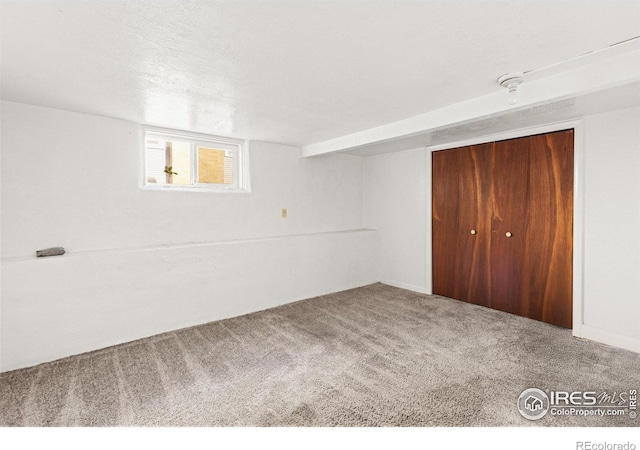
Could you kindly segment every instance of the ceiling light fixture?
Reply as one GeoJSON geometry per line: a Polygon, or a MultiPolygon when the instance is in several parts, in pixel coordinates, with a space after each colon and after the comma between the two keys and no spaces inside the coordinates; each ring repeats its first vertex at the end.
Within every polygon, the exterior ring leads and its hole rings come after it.
{"type": "Polygon", "coordinates": [[[524,80],[524,76],[522,72],[514,72],[505,74],[499,77],[497,81],[499,85],[507,89],[507,100],[508,104],[513,105],[517,103],[518,99],[518,95],[517,91],[518,87],[524,80]]]}

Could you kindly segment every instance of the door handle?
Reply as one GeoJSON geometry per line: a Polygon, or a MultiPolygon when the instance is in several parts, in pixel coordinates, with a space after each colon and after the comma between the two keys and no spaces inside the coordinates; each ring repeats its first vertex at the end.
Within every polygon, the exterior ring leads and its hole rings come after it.
{"type": "Polygon", "coordinates": [[[510,232],[506,232],[505,235],[508,239],[509,238],[512,236],[512,233],[510,232]]]}
{"type": "Polygon", "coordinates": [[[473,235],[477,234],[476,233],[476,230],[474,229],[473,229],[469,232],[473,235]]]}

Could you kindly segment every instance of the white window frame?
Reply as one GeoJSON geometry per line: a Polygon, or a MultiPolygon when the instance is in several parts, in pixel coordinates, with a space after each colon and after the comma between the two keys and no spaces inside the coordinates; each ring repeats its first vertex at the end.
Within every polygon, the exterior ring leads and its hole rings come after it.
{"type": "Polygon", "coordinates": [[[248,156],[248,142],[243,140],[186,131],[149,126],[142,126],[142,142],[141,146],[142,156],[142,165],[140,187],[145,190],[168,191],[215,192],[238,193],[250,192],[248,156]],[[147,161],[146,142],[148,137],[153,137],[165,140],[179,140],[188,142],[191,146],[191,185],[172,185],[151,183],[147,183],[147,161]],[[197,147],[213,148],[232,151],[234,164],[233,169],[233,184],[198,183],[194,178],[198,176],[198,156],[197,147]]]}

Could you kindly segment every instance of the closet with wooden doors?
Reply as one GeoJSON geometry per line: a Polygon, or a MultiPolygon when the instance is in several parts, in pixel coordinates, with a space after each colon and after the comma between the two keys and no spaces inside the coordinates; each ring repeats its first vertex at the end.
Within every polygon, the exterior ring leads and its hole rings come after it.
{"type": "Polygon", "coordinates": [[[572,324],[573,186],[573,129],[551,133],[432,152],[432,217],[433,293],[569,328],[572,324]]]}

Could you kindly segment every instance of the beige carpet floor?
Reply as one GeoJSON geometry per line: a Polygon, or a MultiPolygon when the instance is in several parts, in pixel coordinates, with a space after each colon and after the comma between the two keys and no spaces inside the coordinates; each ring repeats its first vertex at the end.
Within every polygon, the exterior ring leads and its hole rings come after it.
{"type": "Polygon", "coordinates": [[[593,390],[619,393],[640,388],[640,355],[572,337],[569,330],[441,297],[423,295],[379,284],[306,300],[260,312],[169,333],[0,375],[0,426],[639,426],[640,420],[626,417],[546,417],[534,422],[522,418],[516,408],[516,399],[525,388],[536,387],[546,390],[593,390]]]}

